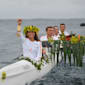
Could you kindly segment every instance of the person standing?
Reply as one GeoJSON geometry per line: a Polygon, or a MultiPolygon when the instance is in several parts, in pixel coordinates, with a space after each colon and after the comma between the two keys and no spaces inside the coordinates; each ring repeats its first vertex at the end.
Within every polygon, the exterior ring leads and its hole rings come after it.
{"type": "Polygon", "coordinates": [[[48,41],[49,38],[53,38],[53,40],[57,40],[56,39],[54,36],[54,29],[55,31],[54,27],[50,26],[49,26],[47,27],[46,28],[46,35],[45,36],[41,36],[40,41],[48,41]]]}
{"type": "Polygon", "coordinates": [[[58,26],[54,26],[54,31],[55,35],[54,36],[56,40],[59,40],[59,36],[60,38],[59,33],[58,26]]]}
{"type": "Polygon", "coordinates": [[[64,33],[65,36],[69,36],[70,35],[66,30],[66,25],[64,24],[60,24],[60,28],[59,33],[60,34],[64,33]]]}

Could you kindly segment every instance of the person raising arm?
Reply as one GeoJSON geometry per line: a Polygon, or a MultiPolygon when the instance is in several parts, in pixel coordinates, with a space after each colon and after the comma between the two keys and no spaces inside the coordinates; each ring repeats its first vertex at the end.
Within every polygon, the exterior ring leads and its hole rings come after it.
{"type": "Polygon", "coordinates": [[[27,57],[35,61],[39,61],[41,59],[42,55],[42,47],[41,43],[38,38],[38,34],[39,28],[38,28],[35,26],[25,26],[22,34],[21,32],[21,28],[22,20],[20,19],[18,19],[17,33],[17,35],[19,38],[20,36],[23,42],[22,44],[23,48],[23,56],[26,57],[27,57]],[[24,36],[23,34],[24,32],[24,36]]]}

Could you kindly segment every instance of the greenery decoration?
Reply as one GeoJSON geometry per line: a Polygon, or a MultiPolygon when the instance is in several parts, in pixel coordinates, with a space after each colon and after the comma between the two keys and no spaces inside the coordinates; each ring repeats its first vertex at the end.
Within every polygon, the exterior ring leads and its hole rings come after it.
{"type": "Polygon", "coordinates": [[[25,26],[23,32],[25,34],[26,34],[28,30],[29,31],[38,33],[40,29],[38,27],[34,26],[25,26]]]}
{"type": "MultiPolygon", "coordinates": [[[[56,56],[57,58],[57,65],[59,62],[59,55],[61,52],[61,57],[63,58],[64,62],[64,64],[66,64],[68,60],[70,67],[73,63],[76,67],[77,66],[81,67],[83,64],[83,57],[85,54],[85,36],[76,35],[72,34],[73,35],[66,36],[63,34],[60,35],[60,40],[57,40],[55,42],[52,38],[48,39],[47,44],[46,48],[47,46],[49,51],[49,48],[52,49],[48,52],[50,52],[50,57],[51,61],[53,56],[55,60],[56,56]],[[48,43],[50,43],[50,46],[49,44],[50,47],[48,47],[48,43]],[[62,49],[61,47],[62,44],[62,49]]],[[[46,42],[42,42],[42,44],[45,43],[46,45],[46,42]]]]}
{"type": "Polygon", "coordinates": [[[67,58],[68,56],[68,60],[71,67],[72,62],[72,58],[74,62],[74,65],[78,66],[82,66],[83,64],[83,57],[85,54],[85,36],[75,35],[71,35],[70,34],[69,39],[65,39],[68,37],[62,34],[63,35],[59,37],[65,36],[63,40],[61,39],[63,43],[62,42],[63,47],[64,59],[64,63],[66,63],[66,58],[67,60],[66,56],[67,58]]]}
{"type": "Polygon", "coordinates": [[[5,80],[6,78],[6,72],[2,72],[2,80],[5,80]]]}
{"type": "Polygon", "coordinates": [[[49,59],[47,58],[46,60],[43,56],[39,62],[36,62],[27,57],[28,58],[21,57],[23,58],[19,58],[19,60],[26,60],[36,67],[38,69],[36,70],[41,70],[41,68],[44,64],[44,62],[49,63],[49,59]]]}

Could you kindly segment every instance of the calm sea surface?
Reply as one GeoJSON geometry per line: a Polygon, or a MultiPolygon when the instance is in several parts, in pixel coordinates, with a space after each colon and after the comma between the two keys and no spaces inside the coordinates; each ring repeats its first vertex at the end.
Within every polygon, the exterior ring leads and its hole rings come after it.
{"type": "MultiPolygon", "coordinates": [[[[21,55],[22,53],[22,49],[21,40],[17,37],[16,36],[16,32],[17,24],[16,20],[0,20],[0,68],[5,66],[9,64],[14,62],[14,60],[13,59],[21,55]]],[[[55,66],[55,68],[53,68],[51,72],[50,72],[45,76],[39,80],[34,81],[30,84],[33,85],[85,85],[85,55],[84,58],[83,63],[84,63],[82,68],[71,66],[71,68],[68,64],[65,66],[63,66],[63,62],[60,63],[59,66],[55,66]]],[[[35,25],[39,27],[40,29],[39,38],[42,35],[46,34],[45,31],[46,26],[51,26],[58,25],[58,28],[60,23],[65,23],[66,25],[67,31],[70,32],[72,31],[73,33],[82,34],[80,35],[85,35],[85,27],[80,27],[80,23],[84,22],[85,24],[85,19],[61,19],[57,20],[47,19],[33,19],[35,20],[31,19],[33,20],[23,20],[22,27],[22,31],[23,29],[23,27],[27,25],[35,25]]]]}

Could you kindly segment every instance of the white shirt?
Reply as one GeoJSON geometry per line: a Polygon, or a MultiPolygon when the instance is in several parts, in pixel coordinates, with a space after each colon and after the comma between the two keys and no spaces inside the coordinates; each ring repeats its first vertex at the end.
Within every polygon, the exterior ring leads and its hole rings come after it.
{"type": "MultiPolygon", "coordinates": [[[[47,35],[43,36],[41,36],[40,41],[48,41],[47,35]]],[[[52,36],[53,40],[58,40],[58,37],[54,36],[52,36]]]]}
{"type": "Polygon", "coordinates": [[[29,40],[29,39],[24,37],[22,33],[21,34],[21,38],[23,42],[22,44],[23,46],[23,55],[24,57],[28,57],[33,60],[37,61],[41,59],[40,58],[42,57],[42,47],[41,42],[35,41],[33,41],[33,42],[29,40]]]}
{"type": "Polygon", "coordinates": [[[40,41],[48,41],[47,35],[43,36],[41,36],[40,39],[40,41]]]}
{"type": "Polygon", "coordinates": [[[59,40],[60,35],[58,34],[59,35],[54,35],[54,40],[59,40]]]}
{"type": "MultiPolygon", "coordinates": [[[[69,36],[69,33],[66,31],[64,31],[65,36],[69,36]]],[[[59,34],[62,34],[60,30],[59,29],[59,34]]]]}

